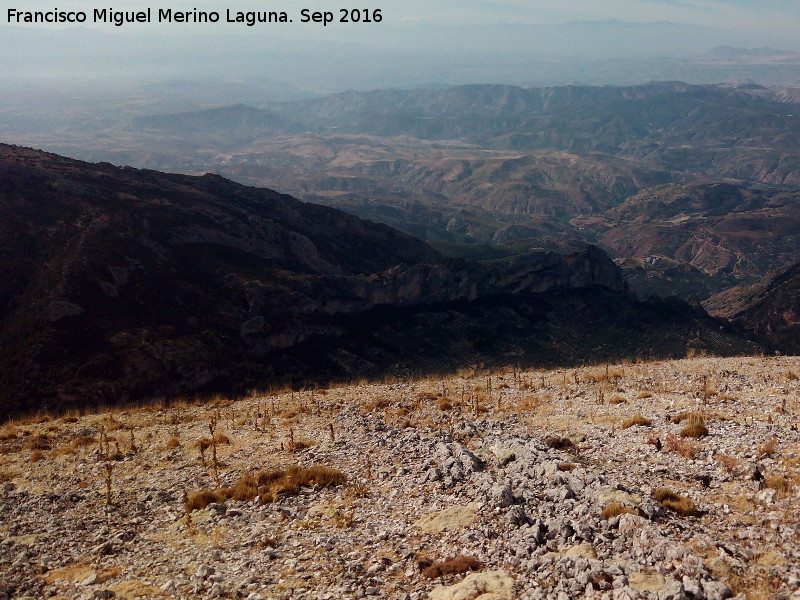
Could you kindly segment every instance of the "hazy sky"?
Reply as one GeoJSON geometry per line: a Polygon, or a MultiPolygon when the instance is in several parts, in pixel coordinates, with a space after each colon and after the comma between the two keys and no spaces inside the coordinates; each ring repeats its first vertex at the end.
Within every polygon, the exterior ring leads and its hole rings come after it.
{"type": "MultiPolygon", "coordinates": [[[[735,30],[774,34],[783,36],[800,35],[800,2],[796,0],[649,0],[488,0],[470,1],[448,0],[362,0],[352,6],[382,8],[386,24],[392,25],[421,23],[430,24],[541,23],[560,23],[579,20],[616,20],[638,22],[671,21],[735,30]]],[[[331,10],[349,4],[323,0],[215,0],[124,0],[120,2],[87,2],[79,0],[17,0],[4,3],[0,23],[6,23],[6,8],[16,7],[22,10],[48,10],[57,7],[62,10],[90,10],[94,8],[112,7],[119,10],[131,10],[143,7],[224,11],[227,7],[234,10],[285,10],[291,14],[299,14],[300,9],[331,10]]]]}

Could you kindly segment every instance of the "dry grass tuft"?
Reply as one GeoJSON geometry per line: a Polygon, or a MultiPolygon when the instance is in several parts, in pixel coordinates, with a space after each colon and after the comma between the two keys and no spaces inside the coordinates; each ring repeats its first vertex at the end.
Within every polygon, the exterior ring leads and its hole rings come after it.
{"type": "Polygon", "coordinates": [[[774,436],[759,446],[756,454],[758,458],[768,457],[772,457],[776,453],[777,447],[778,438],[774,436]]]}
{"type": "Polygon", "coordinates": [[[604,518],[609,519],[622,514],[627,514],[638,515],[638,512],[634,509],[618,502],[612,502],[605,507],[602,512],[604,518]]]}
{"type": "Polygon", "coordinates": [[[635,426],[643,426],[648,427],[652,426],[652,421],[639,413],[623,422],[622,429],[626,429],[635,426]]]}
{"type": "Polygon", "coordinates": [[[187,511],[199,510],[214,502],[223,502],[228,498],[241,501],[251,501],[257,496],[264,502],[272,502],[282,495],[293,495],[298,493],[302,487],[314,485],[324,488],[340,485],[346,482],[346,477],[341,471],[323,466],[313,466],[308,468],[296,466],[292,466],[285,470],[279,469],[263,471],[255,475],[251,474],[244,475],[231,487],[214,490],[201,490],[188,495],[186,502],[187,511]]]}
{"type": "Polygon", "coordinates": [[[653,495],[654,499],[660,503],[666,508],[682,516],[697,516],[699,513],[694,502],[689,498],[680,495],[666,488],[659,488],[653,495]]]}
{"type": "MultiPolygon", "coordinates": [[[[447,575],[453,575],[462,574],[471,571],[477,571],[483,568],[483,563],[476,558],[471,556],[460,555],[444,561],[430,564],[422,569],[422,575],[427,578],[431,579],[441,577],[447,575]]],[[[419,560],[417,564],[421,564],[419,560]]]]}
{"type": "Polygon", "coordinates": [[[553,436],[549,436],[544,439],[544,443],[550,448],[558,450],[573,448],[574,446],[573,442],[569,438],[553,436]]]}
{"type": "Polygon", "coordinates": [[[705,419],[703,415],[699,413],[691,413],[686,417],[687,425],[680,431],[680,436],[684,438],[701,438],[709,435],[709,431],[706,425],[705,419]]]}
{"type": "Polygon", "coordinates": [[[26,441],[25,448],[33,450],[52,450],[54,443],[51,437],[45,434],[36,434],[26,441]]]}
{"type": "Polygon", "coordinates": [[[452,402],[447,398],[440,398],[438,401],[438,407],[440,411],[445,411],[450,410],[454,407],[453,406],[452,402]]]}
{"type": "Polygon", "coordinates": [[[671,433],[669,433],[665,438],[665,444],[667,449],[680,455],[686,458],[694,458],[700,448],[699,444],[693,440],[682,438],[671,433]]]}
{"type": "Polygon", "coordinates": [[[719,454],[714,456],[714,458],[725,470],[727,472],[731,474],[735,472],[737,468],[740,463],[739,459],[733,456],[724,454],[719,454]]]}
{"type": "Polygon", "coordinates": [[[791,487],[792,487],[790,481],[786,477],[782,476],[770,476],[765,479],[764,484],[766,488],[770,488],[782,493],[786,493],[790,491],[791,487]]]}

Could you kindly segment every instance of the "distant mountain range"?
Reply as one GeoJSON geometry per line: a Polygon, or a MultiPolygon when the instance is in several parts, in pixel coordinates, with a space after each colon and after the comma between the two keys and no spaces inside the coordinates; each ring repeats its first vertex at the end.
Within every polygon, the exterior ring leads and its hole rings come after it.
{"type": "Polygon", "coordinates": [[[0,157],[0,410],[7,412],[53,409],[219,390],[233,392],[264,385],[443,370],[471,364],[568,364],[640,356],[681,356],[689,350],[722,353],[753,351],[755,345],[703,313],[680,302],[639,302],[630,294],[617,266],[594,246],[567,256],[539,250],[485,263],[444,258],[427,244],[393,229],[267,190],[245,187],[212,175],[193,177],[81,162],[29,149],[2,145],[0,157]]]}

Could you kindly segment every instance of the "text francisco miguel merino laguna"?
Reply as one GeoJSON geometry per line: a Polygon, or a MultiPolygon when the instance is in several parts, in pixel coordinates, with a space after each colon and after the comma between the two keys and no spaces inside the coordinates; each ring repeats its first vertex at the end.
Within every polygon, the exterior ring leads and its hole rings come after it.
{"type": "MultiPolygon", "coordinates": [[[[251,26],[257,23],[288,23],[293,22],[286,11],[239,11],[226,9],[223,20],[219,11],[201,11],[196,9],[188,11],[179,11],[163,8],[134,11],[118,11],[111,9],[95,9],[90,13],[83,11],[63,11],[56,8],[48,11],[29,11],[11,8],[7,10],[7,23],[12,24],[40,24],[83,23],[88,22],[113,24],[119,26],[129,23],[216,23],[221,22],[245,24],[251,26]]],[[[321,23],[325,25],[332,21],[332,13],[314,12],[304,8],[300,13],[300,23],[321,23]]],[[[361,22],[378,22],[380,18],[379,11],[371,11],[377,14],[358,15],[361,22]]],[[[356,21],[352,14],[350,20],[356,21]]]]}

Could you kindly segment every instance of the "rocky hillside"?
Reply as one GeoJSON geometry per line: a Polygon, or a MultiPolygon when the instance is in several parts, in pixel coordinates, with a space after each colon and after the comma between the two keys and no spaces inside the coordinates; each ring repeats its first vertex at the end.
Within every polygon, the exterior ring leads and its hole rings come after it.
{"type": "Polygon", "coordinates": [[[756,332],[769,345],[775,349],[788,354],[800,354],[800,263],[799,263],[773,273],[762,282],[749,286],[738,286],[724,291],[709,298],[703,305],[712,313],[741,324],[745,327],[756,332]]]}
{"type": "Polygon", "coordinates": [[[81,162],[22,148],[2,146],[0,173],[5,183],[0,194],[0,368],[3,413],[47,407],[61,410],[77,404],[120,402],[140,398],[217,390],[240,391],[277,382],[301,382],[454,369],[467,364],[559,364],[648,355],[683,356],[689,348],[724,353],[752,351],[755,347],[701,313],[679,303],[641,303],[631,296],[617,266],[594,246],[570,255],[530,251],[487,265],[443,258],[428,245],[395,230],[267,190],[243,187],[213,175],[191,177],[81,162]]]}
{"type": "Polygon", "coordinates": [[[800,526],[797,522],[800,438],[797,431],[800,359],[783,357],[680,360],[549,371],[466,372],[445,379],[405,380],[253,396],[236,402],[220,397],[208,404],[175,403],[140,409],[17,420],[0,429],[0,598],[102,598],[295,600],[365,598],[413,600],[567,600],[583,598],[657,600],[770,600],[800,595],[800,526]]]}

